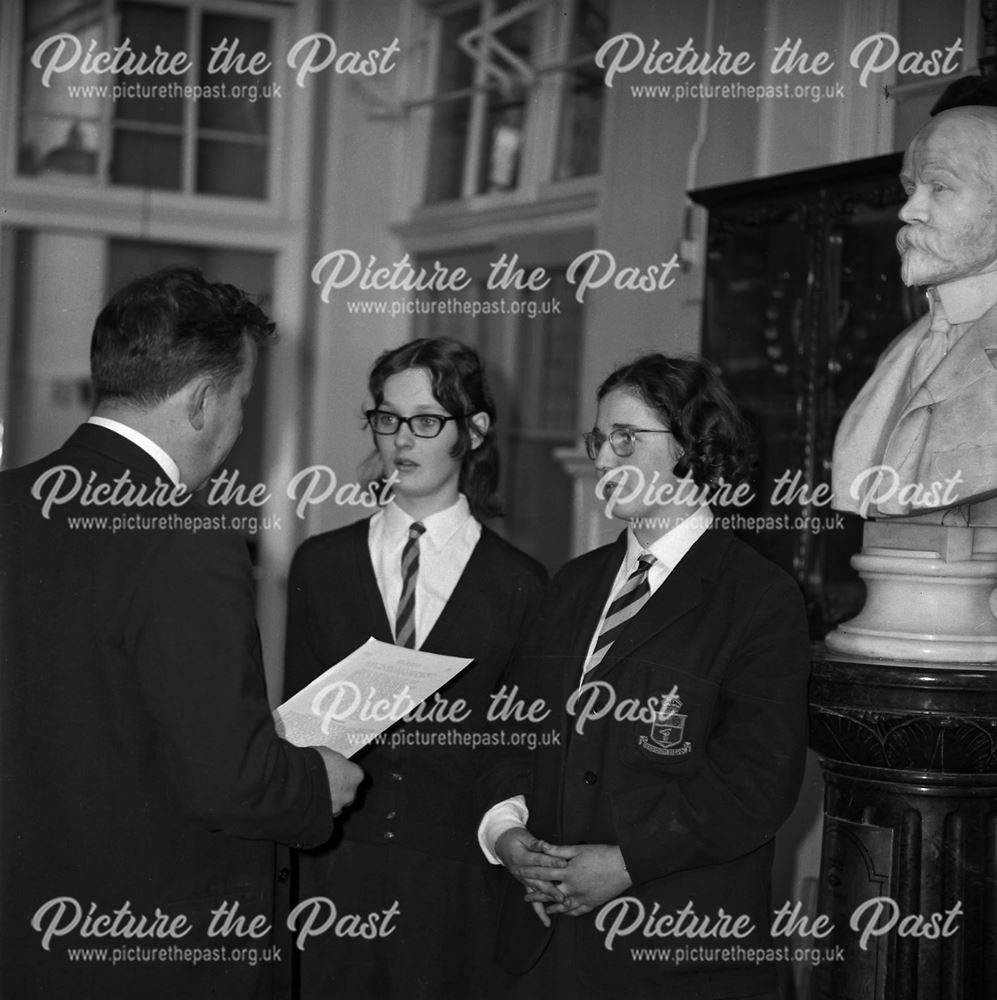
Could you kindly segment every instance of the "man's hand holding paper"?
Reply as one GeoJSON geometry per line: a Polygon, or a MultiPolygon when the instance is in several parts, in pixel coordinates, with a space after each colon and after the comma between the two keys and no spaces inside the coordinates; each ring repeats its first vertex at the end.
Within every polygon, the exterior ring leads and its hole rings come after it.
{"type": "MultiPolygon", "coordinates": [[[[359,648],[329,669],[275,710],[274,719],[278,733],[296,746],[323,746],[349,758],[421,705],[429,697],[471,663],[472,659],[434,654],[401,647],[371,638],[359,648]]],[[[328,768],[330,759],[324,755],[328,768]]]]}

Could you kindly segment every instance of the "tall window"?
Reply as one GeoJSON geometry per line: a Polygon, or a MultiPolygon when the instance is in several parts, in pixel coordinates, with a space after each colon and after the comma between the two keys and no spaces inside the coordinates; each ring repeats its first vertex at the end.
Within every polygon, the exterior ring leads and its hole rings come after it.
{"type": "Polygon", "coordinates": [[[23,0],[18,174],[96,184],[126,185],[185,193],[267,199],[269,187],[272,67],[259,74],[248,69],[253,54],[264,51],[274,65],[275,16],[253,3],[251,17],[238,12],[238,4],[213,4],[208,0],[140,2],[114,0],[23,0]],[[119,73],[84,72],[100,52],[115,58],[119,73]],[[152,71],[138,72],[141,57],[154,62],[152,71]],[[173,61],[184,53],[190,66],[173,61]]]}
{"type": "Polygon", "coordinates": [[[597,173],[602,132],[604,87],[593,58],[607,31],[609,0],[576,0],[568,6],[546,0],[470,0],[444,6],[438,14],[436,71],[432,95],[426,101],[433,109],[425,202],[434,203],[517,190],[539,181],[560,180],[597,173]]]}

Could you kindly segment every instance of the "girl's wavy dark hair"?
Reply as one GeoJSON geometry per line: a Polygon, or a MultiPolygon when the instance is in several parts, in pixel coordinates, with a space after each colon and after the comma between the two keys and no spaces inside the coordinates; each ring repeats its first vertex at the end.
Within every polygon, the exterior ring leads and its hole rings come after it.
{"type": "Polygon", "coordinates": [[[455,421],[458,434],[457,441],[450,454],[461,461],[459,490],[466,495],[472,514],[480,521],[503,513],[497,494],[499,479],[499,457],[495,433],[496,409],[479,355],[474,349],[452,338],[439,337],[418,339],[383,353],[376,360],[368,380],[368,388],[376,407],[382,405],[384,385],[389,377],[411,369],[422,369],[428,374],[434,398],[449,414],[463,419],[455,421]],[[472,447],[470,416],[484,412],[489,418],[489,428],[476,448],[472,447]]]}
{"type": "Polygon", "coordinates": [[[659,353],[649,353],[615,369],[598,388],[596,399],[600,400],[614,389],[624,389],[634,393],[655,412],[670,431],[683,452],[673,470],[679,478],[690,474],[698,486],[716,487],[722,481],[734,486],[747,481],[755,459],[754,436],[714,366],[699,357],[671,358],[659,353]]]}

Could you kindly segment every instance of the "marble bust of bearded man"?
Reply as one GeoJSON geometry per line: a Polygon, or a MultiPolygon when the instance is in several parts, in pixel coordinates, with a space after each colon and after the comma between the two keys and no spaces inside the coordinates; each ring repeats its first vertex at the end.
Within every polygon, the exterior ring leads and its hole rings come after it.
{"type": "Polygon", "coordinates": [[[884,352],[875,370],[847,412],[837,434],[833,459],[834,507],[873,518],[930,514],[946,523],[997,524],[996,502],[970,507],[997,495],[997,108],[974,104],[941,111],[919,130],[905,151],[901,176],[907,199],[898,216],[904,224],[897,236],[904,284],[925,287],[930,311],[901,334],[884,352]]]}

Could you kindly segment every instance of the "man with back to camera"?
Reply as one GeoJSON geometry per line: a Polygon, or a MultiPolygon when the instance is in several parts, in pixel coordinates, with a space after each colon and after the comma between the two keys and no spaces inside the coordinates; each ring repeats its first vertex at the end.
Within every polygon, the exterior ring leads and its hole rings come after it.
{"type": "MultiPolygon", "coordinates": [[[[842,421],[835,443],[833,466],[834,506],[870,517],[906,515],[983,500],[997,492],[997,170],[997,108],[966,103],[960,105],[941,110],[918,132],[905,151],[901,179],[908,197],[899,214],[905,224],[897,235],[904,284],[927,286],[930,310],[891,344],[842,421]],[[877,487],[871,469],[882,466],[886,477],[877,487]]],[[[978,523],[978,515],[967,513],[969,523],[978,523]]]]}
{"type": "Polygon", "coordinates": [[[275,330],[265,313],[232,285],[207,282],[196,269],[171,268],[133,281],[115,295],[96,319],[91,348],[95,413],[57,452],[31,465],[0,474],[0,567],[2,815],[0,921],[4,955],[0,980],[3,996],[130,998],[270,997],[284,988],[290,955],[273,953],[286,920],[276,891],[278,843],[311,847],[330,837],[334,816],[351,802],[363,771],[327,747],[297,748],[276,737],[266,696],[247,547],[235,531],[217,530],[217,511],[194,505],[186,491],[199,489],[222,463],[238,436],[258,354],[275,330]],[[118,529],[76,524],[78,516],[105,518],[118,529]],[[73,955],[75,948],[107,949],[105,954],[73,955]]]}

